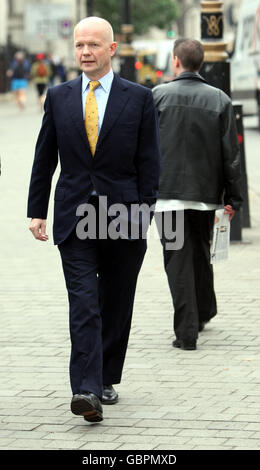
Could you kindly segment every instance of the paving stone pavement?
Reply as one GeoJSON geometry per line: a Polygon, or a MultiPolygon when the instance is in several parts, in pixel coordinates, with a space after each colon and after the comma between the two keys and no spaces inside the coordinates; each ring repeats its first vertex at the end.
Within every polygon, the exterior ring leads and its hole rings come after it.
{"type": "Polygon", "coordinates": [[[117,405],[104,407],[104,421],[99,424],[88,424],[70,412],[71,396],[68,373],[70,345],[68,326],[68,313],[67,296],[57,248],[53,246],[51,232],[53,203],[51,198],[48,225],[50,241],[46,244],[35,241],[28,229],[26,214],[27,194],[35,142],[42,116],[36,105],[36,95],[30,90],[28,108],[23,112],[18,111],[11,100],[0,100],[0,153],[2,162],[1,191],[0,201],[1,207],[0,259],[1,265],[0,300],[1,318],[0,345],[0,449],[22,449],[139,450],[260,449],[260,378],[259,359],[260,337],[259,294],[260,254],[260,186],[255,174],[259,174],[260,164],[257,160],[257,144],[260,138],[256,131],[251,129],[246,132],[249,151],[247,155],[250,191],[251,229],[243,229],[243,240],[251,243],[231,244],[229,259],[215,266],[215,282],[218,301],[218,314],[200,335],[196,352],[172,349],[172,327],[173,309],[162,262],[160,241],[152,235],[148,242],[148,249],[139,278],[131,334],[122,383],[116,387],[121,397],[117,405]]]}

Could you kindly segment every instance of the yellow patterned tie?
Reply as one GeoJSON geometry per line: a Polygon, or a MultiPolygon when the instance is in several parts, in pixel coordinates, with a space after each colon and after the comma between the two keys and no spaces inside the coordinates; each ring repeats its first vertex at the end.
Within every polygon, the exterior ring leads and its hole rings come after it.
{"type": "Polygon", "coordinates": [[[96,81],[89,81],[89,91],[86,99],[85,108],[85,126],[92,155],[93,157],[94,155],[98,138],[98,110],[97,103],[94,91],[99,85],[100,87],[100,82],[96,81]]]}

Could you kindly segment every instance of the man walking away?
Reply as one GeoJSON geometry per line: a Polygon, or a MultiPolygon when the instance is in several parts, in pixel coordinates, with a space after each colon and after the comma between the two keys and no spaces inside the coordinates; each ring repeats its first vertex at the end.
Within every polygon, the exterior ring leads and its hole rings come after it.
{"type": "Polygon", "coordinates": [[[156,205],[156,221],[161,220],[161,241],[163,248],[164,264],[174,305],[174,330],[176,337],[173,343],[174,347],[191,350],[196,349],[198,333],[210,319],[216,315],[217,311],[212,265],[210,263],[210,242],[214,221],[215,210],[223,206],[231,221],[235,211],[240,207],[242,200],[240,190],[240,158],[236,127],[231,100],[224,92],[207,84],[199,74],[204,58],[203,46],[199,41],[188,39],[177,39],[172,54],[172,66],[174,78],[172,82],[154,87],[153,94],[158,112],[162,158],[162,168],[159,187],[159,198],[156,205]],[[181,249],[169,249],[170,234],[175,228],[177,211],[184,209],[184,241],[181,249]]]}

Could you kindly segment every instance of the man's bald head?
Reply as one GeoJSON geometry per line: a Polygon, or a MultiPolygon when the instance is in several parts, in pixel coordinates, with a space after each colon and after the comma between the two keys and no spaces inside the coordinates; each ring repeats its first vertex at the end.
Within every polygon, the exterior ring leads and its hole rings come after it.
{"type": "Polygon", "coordinates": [[[117,44],[113,39],[113,28],[107,20],[97,17],[87,17],[82,20],[75,26],[74,33],[74,41],[76,58],[79,66],[89,79],[94,80],[98,80],[109,72],[111,68],[111,58],[115,55],[117,44]]]}
{"type": "Polygon", "coordinates": [[[108,43],[112,43],[114,40],[114,36],[113,29],[110,23],[106,20],[102,18],[98,17],[87,17],[78,22],[74,29],[74,36],[75,38],[75,33],[81,30],[90,29],[94,29],[98,30],[103,33],[104,37],[104,38],[108,43]]]}

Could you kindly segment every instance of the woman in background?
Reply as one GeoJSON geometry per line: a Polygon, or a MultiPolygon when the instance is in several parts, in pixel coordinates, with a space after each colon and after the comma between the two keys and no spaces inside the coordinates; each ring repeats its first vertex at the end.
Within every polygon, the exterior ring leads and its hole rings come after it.
{"type": "Polygon", "coordinates": [[[38,96],[38,100],[41,110],[43,106],[45,99],[45,91],[49,83],[49,81],[51,74],[51,70],[49,65],[45,59],[45,58],[44,54],[40,53],[39,52],[36,56],[36,61],[32,64],[31,71],[31,76],[35,84],[38,96]]]}
{"type": "Polygon", "coordinates": [[[7,76],[11,78],[11,91],[13,91],[16,103],[20,109],[24,109],[26,102],[26,91],[28,83],[29,76],[30,70],[30,66],[29,62],[25,59],[25,55],[22,51],[18,51],[15,55],[13,60],[11,63],[10,67],[7,71],[7,76]]]}

